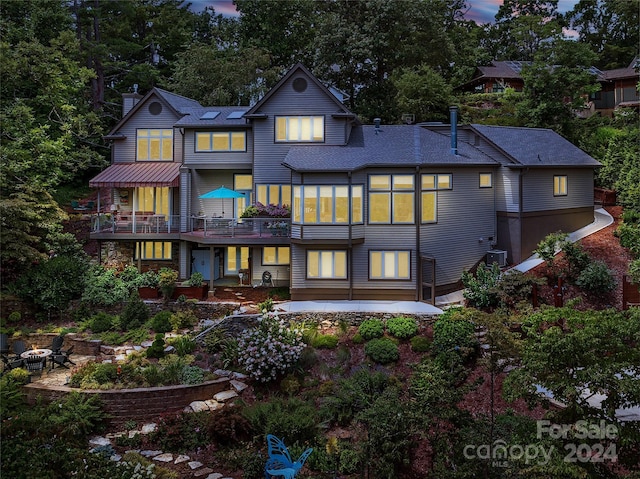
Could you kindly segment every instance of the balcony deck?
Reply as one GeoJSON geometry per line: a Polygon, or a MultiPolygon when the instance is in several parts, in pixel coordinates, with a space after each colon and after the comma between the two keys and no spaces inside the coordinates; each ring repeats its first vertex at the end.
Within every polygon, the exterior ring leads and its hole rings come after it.
{"type": "Polygon", "coordinates": [[[93,216],[92,221],[91,239],[116,241],[120,240],[151,241],[183,240],[205,244],[290,244],[290,219],[248,218],[227,218],[190,217],[187,223],[187,231],[180,231],[180,216],[150,215],[123,216],[114,220],[110,215],[99,214],[93,216]]]}

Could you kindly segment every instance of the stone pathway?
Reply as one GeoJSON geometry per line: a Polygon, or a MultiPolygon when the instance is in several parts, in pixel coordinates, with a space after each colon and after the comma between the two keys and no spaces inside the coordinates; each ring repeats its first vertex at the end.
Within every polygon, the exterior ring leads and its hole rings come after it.
{"type": "MultiPolygon", "coordinates": [[[[186,464],[193,473],[192,477],[200,479],[235,479],[217,472],[198,461],[194,461],[187,455],[182,454],[176,455],[158,450],[132,450],[126,452],[134,452],[160,463],[186,464]]],[[[215,375],[232,377],[230,383],[233,388],[216,394],[212,399],[204,401],[193,401],[184,411],[193,412],[207,410],[216,410],[224,407],[225,403],[237,397],[248,386],[241,379],[247,378],[244,374],[223,370],[216,370],[215,375]]],[[[145,435],[154,432],[157,428],[156,423],[149,423],[142,426],[141,429],[107,434],[106,436],[97,436],[90,439],[89,443],[92,447],[91,452],[98,452],[100,447],[113,446],[112,441],[121,436],[132,438],[137,434],[145,435]]],[[[120,461],[123,457],[115,453],[110,459],[114,461],[120,461]]]]}

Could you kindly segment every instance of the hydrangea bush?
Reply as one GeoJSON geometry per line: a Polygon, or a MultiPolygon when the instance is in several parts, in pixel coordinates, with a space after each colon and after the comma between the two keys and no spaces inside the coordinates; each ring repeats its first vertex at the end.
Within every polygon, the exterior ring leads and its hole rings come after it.
{"type": "Polygon", "coordinates": [[[275,314],[267,311],[258,321],[258,326],[243,333],[238,340],[238,362],[253,379],[262,382],[268,382],[292,369],[298,360],[305,346],[302,337],[303,330],[292,328],[275,314]]]}

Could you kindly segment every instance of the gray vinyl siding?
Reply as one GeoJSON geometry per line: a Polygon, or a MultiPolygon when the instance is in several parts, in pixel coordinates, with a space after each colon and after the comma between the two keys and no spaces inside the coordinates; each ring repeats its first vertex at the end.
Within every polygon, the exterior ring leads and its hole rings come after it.
{"type": "MultiPolygon", "coordinates": [[[[325,279],[318,279],[308,280],[306,277],[306,254],[307,248],[299,246],[292,245],[291,252],[291,286],[298,288],[318,288],[343,290],[349,287],[349,278],[343,280],[325,279]]],[[[341,246],[322,246],[320,243],[318,246],[308,247],[308,249],[315,250],[323,249],[326,250],[337,250],[346,251],[348,248],[341,246]]],[[[347,250],[347,264],[349,264],[349,253],[347,250]]]]}
{"type": "Polygon", "coordinates": [[[519,170],[505,167],[501,167],[494,173],[494,186],[496,189],[496,211],[519,212],[519,170]]]}
{"type": "Polygon", "coordinates": [[[494,188],[479,188],[478,177],[484,169],[453,169],[453,190],[438,190],[437,195],[437,223],[421,225],[421,254],[436,258],[436,280],[438,286],[457,282],[463,271],[472,267],[492,248],[489,237],[496,239],[494,204],[494,188]]]}
{"type": "Polygon", "coordinates": [[[263,253],[262,248],[251,248],[252,266],[252,284],[257,284],[261,282],[263,272],[268,271],[271,273],[274,284],[276,287],[289,285],[290,281],[290,265],[262,265],[262,257],[263,253]]]}
{"type": "Polygon", "coordinates": [[[300,75],[296,75],[283,84],[280,90],[276,92],[262,108],[260,112],[269,115],[266,119],[255,120],[253,128],[255,153],[254,166],[254,183],[282,183],[289,182],[291,177],[290,170],[280,165],[291,147],[302,143],[275,143],[275,116],[324,116],[325,136],[323,144],[330,145],[342,145],[346,143],[346,119],[334,119],[331,115],[336,112],[336,104],[327,96],[327,92],[322,90],[313,82],[309,79],[307,90],[303,93],[294,92],[291,83],[300,75]]]}
{"type": "Polygon", "coordinates": [[[174,161],[181,161],[181,135],[178,129],[174,129],[173,124],[179,119],[164,103],[162,111],[159,115],[153,115],[149,113],[148,106],[155,101],[159,101],[157,97],[153,94],[140,108],[120,129],[117,133],[126,136],[125,140],[114,142],[113,147],[114,151],[113,158],[113,163],[126,162],[132,162],[136,161],[136,144],[137,146],[136,135],[137,129],[173,129],[173,139],[174,161]]]}
{"type": "Polygon", "coordinates": [[[231,198],[219,199],[202,199],[198,197],[222,186],[233,189],[234,175],[239,173],[250,174],[250,170],[192,170],[191,209],[191,214],[196,214],[202,212],[209,217],[214,217],[221,216],[224,209],[225,217],[229,218],[233,217],[235,212],[233,206],[235,201],[231,198]]]}
{"type": "Polygon", "coordinates": [[[217,129],[196,130],[190,129],[185,132],[184,141],[184,164],[201,168],[251,168],[253,161],[253,139],[251,130],[246,130],[246,152],[195,152],[195,140],[196,132],[205,131],[240,131],[237,129],[230,128],[226,129],[216,128],[217,129]]]}
{"type": "Polygon", "coordinates": [[[526,172],[523,177],[523,212],[527,212],[564,209],[584,207],[593,205],[593,171],[589,169],[537,169],[526,172]],[[553,178],[557,175],[567,175],[567,196],[553,196],[553,178]]]}
{"type": "Polygon", "coordinates": [[[180,174],[180,191],[181,199],[185,200],[179,202],[179,209],[174,211],[179,211],[180,217],[180,232],[187,232],[189,227],[188,223],[188,219],[191,214],[190,202],[188,200],[191,196],[191,172],[188,170],[182,170],[180,174]]]}

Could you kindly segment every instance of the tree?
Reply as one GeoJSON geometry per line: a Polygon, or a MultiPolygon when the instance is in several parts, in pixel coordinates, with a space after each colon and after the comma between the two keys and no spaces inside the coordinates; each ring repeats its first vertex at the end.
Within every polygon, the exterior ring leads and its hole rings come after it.
{"type": "Polygon", "coordinates": [[[578,33],[579,41],[589,45],[600,57],[595,65],[602,69],[612,69],[626,67],[637,53],[637,48],[640,43],[640,0],[581,0],[565,15],[570,27],[578,33]]]}
{"type": "Polygon", "coordinates": [[[562,308],[549,308],[527,317],[523,325],[526,335],[523,350],[521,367],[510,372],[504,383],[505,394],[509,400],[521,397],[533,404],[543,401],[536,391],[536,385],[543,387],[558,401],[562,402],[566,407],[552,414],[551,419],[570,424],[580,420],[598,421],[604,420],[616,427],[618,432],[617,440],[619,461],[637,467],[637,448],[640,441],[640,429],[636,422],[622,422],[616,414],[616,410],[640,405],[640,315],[640,309],[634,308],[626,312],[606,311],[578,311],[569,306],[562,308]],[[590,403],[588,398],[597,393],[606,395],[600,406],[590,403]]]}
{"type": "Polygon", "coordinates": [[[535,55],[534,62],[529,66],[523,67],[522,72],[524,83],[523,101],[518,106],[518,116],[530,127],[544,127],[551,128],[567,137],[571,136],[575,116],[574,112],[582,109],[589,95],[599,90],[597,78],[589,69],[595,60],[595,55],[586,45],[568,40],[562,40],[557,42],[542,45],[535,55]]]}
{"type": "Polygon", "coordinates": [[[235,49],[230,47],[225,49],[220,49],[215,46],[196,43],[191,45],[182,53],[177,55],[177,59],[174,65],[174,74],[169,83],[170,90],[194,99],[206,105],[248,105],[258,100],[267,90],[266,85],[279,75],[273,70],[269,70],[269,53],[252,47],[235,49]]]}
{"type": "Polygon", "coordinates": [[[414,114],[416,122],[429,121],[442,121],[447,119],[449,106],[451,101],[451,88],[441,75],[428,66],[424,65],[415,70],[408,70],[400,69],[393,74],[392,80],[397,91],[396,100],[399,108],[402,112],[414,114]]]}
{"type": "Polygon", "coordinates": [[[559,39],[562,33],[562,23],[557,10],[558,0],[505,0],[499,9],[495,17],[495,24],[487,28],[487,47],[492,53],[493,59],[504,60],[532,61],[536,52],[545,43],[559,39]]]}

